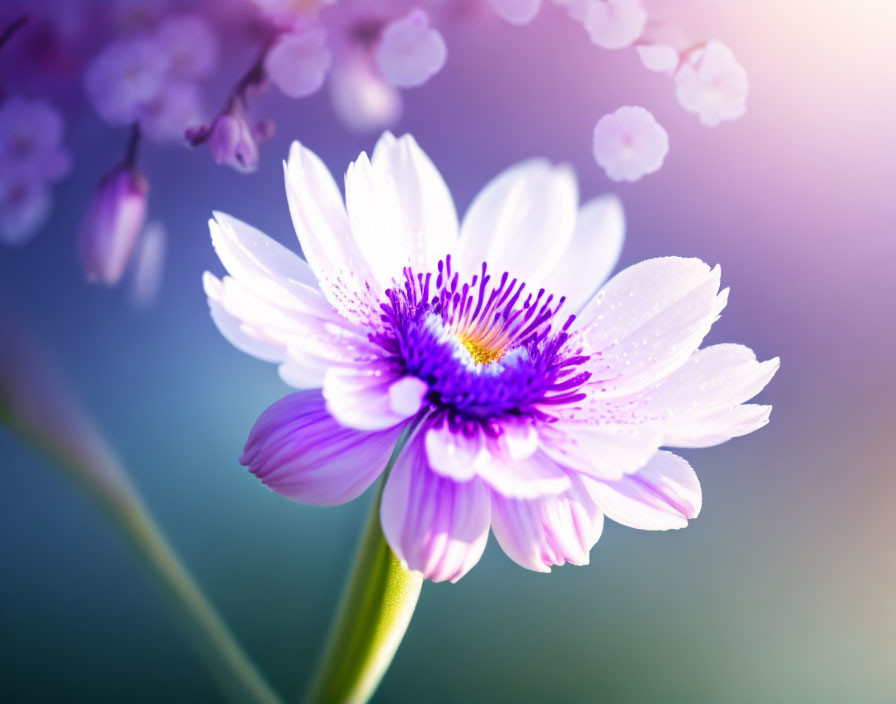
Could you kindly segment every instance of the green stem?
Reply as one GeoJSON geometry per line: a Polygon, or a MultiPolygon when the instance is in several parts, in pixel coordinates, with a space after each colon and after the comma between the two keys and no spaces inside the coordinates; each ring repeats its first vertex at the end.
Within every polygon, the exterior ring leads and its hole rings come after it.
{"type": "MultiPolygon", "coordinates": [[[[19,422],[12,410],[0,402],[0,422],[4,422],[27,442],[50,457],[104,512],[127,538],[163,590],[180,617],[179,622],[185,626],[215,680],[230,701],[251,704],[280,704],[280,700],[240,647],[219,616],[205,597],[164,536],[121,469],[103,447],[97,452],[83,452],[62,440],[51,437],[27,422],[19,422]]],[[[83,431],[89,435],[91,429],[84,427],[83,431]]]]}
{"type": "Polygon", "coordinates": [[[323,655],[305,701],[309,704],[360,704],[369,700],[389,666],[410,622],[422,585],[422,573],[405,570],[386,542],[380,523],[380,507],[383,489],[388,474],[417,425],[412,423],[398,440],[386,468],[366,524],[347,585],[323,655]]]}

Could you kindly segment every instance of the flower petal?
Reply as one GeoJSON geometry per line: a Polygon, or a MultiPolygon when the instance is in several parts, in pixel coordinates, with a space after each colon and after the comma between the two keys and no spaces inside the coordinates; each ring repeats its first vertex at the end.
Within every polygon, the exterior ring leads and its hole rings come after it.
{"type": "Polygon", "coordinates": [[[573,236],[554,271],[547,276],[544,285],[547,291],[556,295],[565,295],[567,299],[564,310],[575,313],[590,299],[605,281],[617,263],[623,246],[625,231],[625,217],[621,202],[615,195],[607,194],[590,200],[579,209],[573,236]]]}
{"type": "Polygon", "coordinates": [[[504,171],[486,185],[473,201],[462,222],[459,254],[456,269],[469,275],[480,273],[482,262],[487,262],[490,270],[496,274],[506,271],[527,284],[527,290],[537,291],[549,277],[566,252],[575,228],[578,197],[576,180],[571,168],[565,165],[553,166],[544,160],[536,159],[520,163],[504,171]]]}
{"type": "Polygon", "coordinates": [[[362,494],[382,472],[390,456],[401,429],[372,433],[362,432],[341,426],[326,410],[320,391],[305,391],[291,394],[273,404],[258,419],[251,431],[240,461],[265,484],[275,491],[293,500],[320,506],[342,504],[362,494]]]}
{"type": "Polygon", "coordinates": [[[414,377],[404,376],[387,369],[380,369],[375,363],[368,366],[350,367],[330,367],[324,376],[323,391],[329,412],[344,425],[361,430],[376,430],[388,428],[414,415],[421,408],[427,388],[425,383],[414,377]]]}
{"type": "Polygon", "coordinates": [[[434,271],[438,261],[453,253],[457,245],[458,231],[456,211],[449,191],[437,169],[411,136],[405,135],[398,139],[386,131],[378,141],[370,161],[364,153],[350,165],[345,178],[347,207],[353,235],[371,270],[383,289],[391,287],[394,279],[401,277],[403,268],[410,265],[417,273],[434,271]]]}
{"type": "Polygon", "coordinates": [[[600,537],[603,524],[603,515],[586,489],[581,478],[573,475],[570,489],[563,494],[530,500],[509,499],[492,492],[492,528],[496,538],[507,556],[527,569],[549,573],[551,566],[569,563],[580,565],[588,564],[590,550],[600,537]]]}
{"type": "Polygon", "coordinates": [[[608,518],[630,527],[646,530],[662,530],[682,528],[687,525],[687,521],[697,517],[703,504],[699,480],[689,464],[684,459],[668,452],[660,451],[647,464],[635,473],[613,482],[588,482],[590,492],[599,507],[608,518]]]}
{"type": "Polygon", "coordinates": [[[548,456],[539,450],[539,436],[531,423],[502,421],[497,435],[487,435],[478,423],[457,427],[445,422],[429,427],[425,433],[425,445],[429,466],[438,474],[460,481],[468,481],[477,475],[502,495],[517,498],[529,498],[564,492],[569,486],[569,479],[565,471],[548,456]]]}
{"type": "Polygon", "coordinates": [[[612,480],[633,472],[644,466],[659,448],[662,438],[660,431],[649,424],[637,425],[594,424],[590,422],[560,421],[541,429],[542,449],[559,464],[597,479],[612,480]]]}
{"type": "Polygon", "coordinates": [[[407,447],[394,466],[384,489],[381,506],[382,527],[387,541],[396,555],[408,569],[422,572],[425,577],[437,582],[447,580],[455,582],[465,575],[481,557],[487,541],[490,514],[489,495],[483,483],[477,479],[461,483],[432,472],[427,463],[423,440],[418,436],[407,447]]]}
{"type": "Polygon", "coordinates": [[[488,3],[496,13],[509,23],[516,25],[525,25],[532,21],[538,13],[541,5],[541,0],[488,0],[488,3]]]}
{"type": "Polygon", "coordinates": [[[592,374],[587,387],[597,396],[608,397],[624,395],[645,388],[681,367],[698,347],[727,301],[727,289],[719,293],[720,268],[713,269],[698,259],[668,257],[647,260],[624,270],[611,279],[585,307],[575,323],[579,326],[575,339],[591,357],[584,367],[592,374]]]}
{"type": "Polygon", "coordinates": [[[368,320],[371,314],[376,315],[378,300],[382,293],[352,235],[341,194],[329,171],[318,156],[297,142],[291,145],[288,161],[284,166],[286,191],[293,223],[304,254],[329,301],[345,316],[352,320],[368,320]]]}

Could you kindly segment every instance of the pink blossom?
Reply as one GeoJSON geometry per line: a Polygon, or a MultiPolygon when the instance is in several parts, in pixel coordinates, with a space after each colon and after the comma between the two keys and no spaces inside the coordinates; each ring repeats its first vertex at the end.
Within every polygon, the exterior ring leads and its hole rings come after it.
{"type": "Polygon", "coordinates": [[[49,182],[56,181],[68,174],[71,164],[70,154],[62,145],[64,122],[59,112],[45,101],[27,99],[17,96],[11,96],[0,102],[0,182],[7,179],[19,181],[26,179],[38,182],[49,182]]]}
{"type": "Polygon", "coordinates": [[[270,405],[252,428],[240,461],[264,484],[292,500],[318,505],[342,504],[362,494],[380,475],[401,433],[411,434],[386,481],[379,514],[386,540],[403,564],[435,581],[460,579],[480,560],[490,529],[506,554],[525,568],[543,572],[563,563],[585,564],[607,517],[635,528],[659,530],[682,527],[698,515],[702,503],[698,478],[687,461],[659,447],[707,447],[756,430],[767,422],[771,407],[745,403],[762,389],[777,370],[778,360],[759,363],[748,348],[738,345],[699,346],[728,301],[719,270],[698,260],[673,257],[648,260],[622,271],[603,285],[600,277],[619,252],[621,217],[611,200],[578,206],[578,189],[571,169],[536,158],[512,167],[487,185],[459,221],[449,190],[434,165],[409,135],[398,139],[385,133],[369,157],[363,153],[345,172],[345,198],[319,157],[295,142],[285,168],[287,199],[305,260],[252,227],[219,212],[210,223],[213,246],[228,273],[221,279],[207,272],[203,280],[213,320],[223,335],[239,349],[279,366],[281,379],[300,390],[270,405]]]}
{"type": "Polygon", "coordinates": [[[678,102],[688,111],[697,114],[702,124],[709,127],[716,126],[725,120],[737,119],[744,114],[749,86],[746,71],[738,62],[730,48],[718,41],[712,39],[703,47],[690,52],[675,74],[678,102]]]}
{"type": "Polygon", "coordinates": [[[157,42],[147,39],[119,40],[111,44],[89,63],[85,76],[86,90],[96,110],[105,121],[113,125],[134,123],[140,119],[147,107],[159,99],[164,87],[170,63],[167,55],[157,42]]]}
{"type": "Polygon", "coordinates": [[[52,201],[49,188],[42,182],[24,179],[2,178],[0,182],[0,241],[6,245],[21,246],[28,242],[35,233],[45,222],[50,212],[52,201]]]}
{"type": "Polygon", "coordinates": [[[440,71],[445,64],[447,53],[443,36],[429,25],[429,17],[423,10],[415,9],[405,16],[389,23],[384,30],[376,51],[376,62],[388,82],[400,88],[411,88],[422,85],[440,71]]]}
{"type": "Polygon", "coordinates": [[[655,172],[661,167],[669,148],[669,140],[667,132],[655,119],[651,113],[642,107],[626,106],[618,109],[613,113],[603,116],[598,122],[594,130],[593,141],[593,150],[596,161],[605,171],[608,177],[615,181],[638,181],[642,176],[655,172]]]}
{"type": "Polygon", "coordinates": [[[81,261],[88,281],[114,286],[120,281],[129,262],[145,220],[149,187],[148,181],[134,166],[124,165],[115,169],[101,180],[93,195],[80,233],[79,246],[81,261]]]}
{"type": "Polygon", "coordinates": [[[572,16],[583,24],[593,43],[605,49],[619,49],[632,45],[641,35],[647,20],[647,14],[639,0],[571,0],[571,2],[565,2],[572,16]]]}
{"type": "Polygon", "coordinates": [[[292,98],[300,98],[308,96],[316,92],[322,87],[331,63],[331,53],[327,43],[326,33],[320,29],[300,32],[283,34],[265,56],[265,69],[268,76],[283,93],[292,98]]]}
{"type": "Polygon", "coordinates": [[[332,68],[329,87],[334,111],[346,127],[357,132],[365,132],[379,129],[396,121],[401,114],[402,104],[400,93],[393,85],[385,81],[373,65],[366,53],[360,51],[344,57],[332,68]]]}
{"type": "Polygon", "coordinates": [[[431,27],[428,15],[422,9],[414,9],[407,15],[391,22],[384,28],[380,42],[375,53],[377,64],[386,80],[398,87],[405,88],[420,86],[441,70],[445,63],[447,52],[444,40],[439,32],[431,27]]]}
{"type": "Polygon", "coordinates": [[[170,75],[180,78],[191,79],[199,79],[208,76],[216,66],[218,55],[218,39],[206,20],[199,15],[182,15],[167,18],[162,21],[155,33],[156,41],[168,58],[170,75]]]}
{"type": "Polygon", "coordinates": [[[638,44],[635,48],[643,65],[648,69],[660,73],[673,73],[678,66],[680,58],[679,52],[672,46],[665,44],[638,44]]]}
{"type": "Polygon", "coordinates": [[[533,20],[539,12],[541,5],[541,0],[488,0],[488,3],[496,13],[509,23],[516,25],[523,25],[527,24],[533,20]]]}
{"type": "Polygon", "coordinates": [[[195,82],[170,78],[166,83],[159,96],[155,101],[144,108],[140,126],[147,137],[158,141],[183,140],[186,129],[201,122],[203,115],[203,108],[199,88],[195,82]]]}

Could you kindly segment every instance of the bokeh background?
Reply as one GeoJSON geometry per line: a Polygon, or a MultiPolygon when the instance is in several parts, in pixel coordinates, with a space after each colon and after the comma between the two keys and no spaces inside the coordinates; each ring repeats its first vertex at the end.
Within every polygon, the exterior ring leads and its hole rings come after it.
{"type": "MultiPolygon", "coordinates": [[[[608,525],[586,568],[562,567],[548,576],[526,572],[509,561],[492,540],[480,565],[456,585],[426,585],[409,632],[375,699],[379,702],[880,702],[896,702],[896,463],[894,455],[896,364],[896,4],[889,0],[762,0],[750,3],[675,0],[668,8],[696,36],[716,36],[730,45],[751,76],[747,116],[710,130],[679,108],[667,79],[644,71],[633,52],[602,52],[553,5],[527,28],[495,22],[461,28],[448,36],[449,62],[424,88],[408,92],[399,131],[411,131],[438,164],[462,210],[488,178],[511,163],[536,154],[575,164],[584,197],[613,189],[624,201],[629,225],[622,266],[656,255],[692,255],[720,265],[732,300],[708,340],[747,342],[763,359],[780,354],[783,368],[759,399],[775,406],[770,426],[751,436],[688,455],[703,481],[704,513],[683,532],[647,533],[608,525]],[[590,132],[599,116],[625,104],[646,105],[671,134],[671,150],[663,170],[631,186],[610,184],[590,156],[590,132]]],[[[224,209],[294,246],[279,162],[296,136],[317,151],[337,174],[375,139],[350,135],[334,120],[325,94],[300,102],[270,96],[262,103],[279,124],[257,174],[247,177],[213,165],[208,155],[174,147],[152,149],[143,163],[152,183],[151,212],[169,226],[170,258],[161,300],[151,312],[135,312],[122,294],[85,285],[76,261],[74,234],[93,184],[120,153],[125,136],[102,127],[87,108],[67,140],[79,158],[46,230],[23,250],[0,249],[0,292],[49,349],[130,470],[150,507],[251,655],[283,695],[295,696],[307,682],[372,496],[339,508],[317,509],[294,504],[260,486],[235,460],[258,412],[287,391],[271,367],[237,352],[213,329],[199,281],[203,270],[220,271],[204,226],[211,209],[224,209]]],[[[0,430],[0,699],[7,701],[218,701],[218,692],[140,566],[106,521],[43,459],[0,430]]]]}

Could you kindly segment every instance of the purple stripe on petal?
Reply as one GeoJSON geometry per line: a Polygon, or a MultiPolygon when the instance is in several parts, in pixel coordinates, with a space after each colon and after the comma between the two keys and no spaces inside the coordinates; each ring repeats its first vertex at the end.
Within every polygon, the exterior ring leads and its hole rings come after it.
{"type": "Polygon", "coordinates": [[[320,506],[342,504],[362,494],[382,472],[401,431],[400,427],[378,432],[364,432],[339,425],[326,410],[324,400],[319,390],[310,390],[292,394],[279,400],[262,413],[252,429],[240,461],[268,487],[292,500],[320,506]]]}
{"type": "Polygon", "coordinates": [[[611,482],[590,482],[589,487],[594,499],[609,518],[627,526],[647,530],[664,530],[685,527],[688,521],[698,515],[702,505],[702,497],[698,478],[685,460],[669,452],[661,451],[654,456],[647,465],[633,474],[611,482]]]}
{"type": "Polygon", "coordinates": [[[422,436],[418,435],[407,447],[395,465],[385,487],[381,508],[381,520],[386,539],[397,556],[410,569],[422,572],[425,577],[437,582],[446,580],[456,582],[478,562],[486,546],[490,515],[488,491],[478,477],[461,483],[434,473],[428,465],[422,436]]]}
{"type": "Polygon", "coordinates": [[[552,566],[568,563],[583,565],[589,563],[589,552],[602,533],[603,515],[586,488],[582,477],[572,474],[570,489],[564,494],[529,500],[507,498],[492,492],[492,529],[504,552],[513,560],[525,568],[541,572],[549,572],[552,566]]]}

